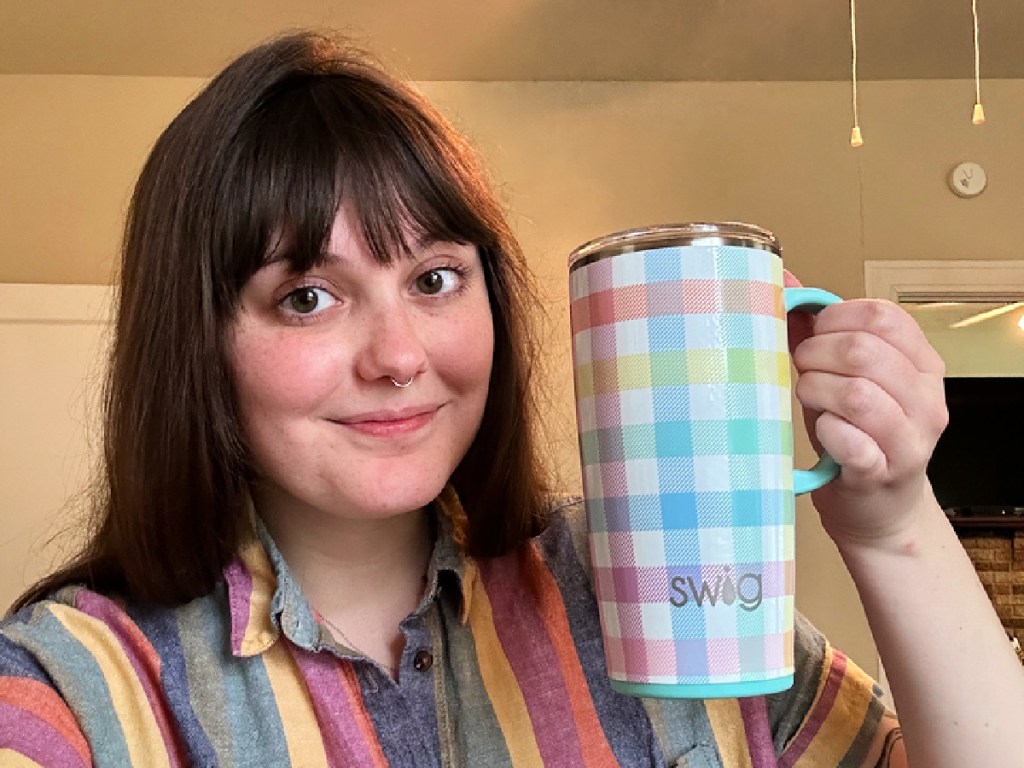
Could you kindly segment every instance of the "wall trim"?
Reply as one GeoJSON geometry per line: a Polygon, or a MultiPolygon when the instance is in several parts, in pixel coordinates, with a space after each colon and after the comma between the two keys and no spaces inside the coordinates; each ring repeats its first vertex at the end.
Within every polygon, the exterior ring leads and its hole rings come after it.
{"type": "Polygon", "coordinates": [[[0,283],[0,322],[8,324],[26,323],[108,325],[112,322],[114,287],[106,285],[33,284],[0,283]]]}
{"type": "Polygon", "coordinates": [[[870,298],[881,298],[896,302],[956,300],[981,301],[1018,301],[1024,299],[1024,260],[918,260],[896,261],[868,260],[864,263],[865,295],[870,298]]]}

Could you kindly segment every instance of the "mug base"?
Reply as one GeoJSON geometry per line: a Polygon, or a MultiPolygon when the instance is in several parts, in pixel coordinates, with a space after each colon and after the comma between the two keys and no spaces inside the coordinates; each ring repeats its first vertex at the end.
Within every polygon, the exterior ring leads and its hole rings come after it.
{"type": "Polygon", "coordinates": [[[734,698],[752,697],[782,692],[792,687],[794,680],[793,674],[783,677],[754,681],[726,683],[676,684],[633,683],[615,680],[611,680],[611,686],[617,692],[634,697],[647,698],[672,698],[695,699],[734,698]]]}

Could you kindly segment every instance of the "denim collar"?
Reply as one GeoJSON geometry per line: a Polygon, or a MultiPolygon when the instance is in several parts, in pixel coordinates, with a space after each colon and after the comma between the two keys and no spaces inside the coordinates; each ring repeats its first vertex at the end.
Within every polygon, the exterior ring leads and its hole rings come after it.
{"type": "MultiPolygon", "coordinates": [[[[230,620],[232,653],[239,657],[256,656],[268,650],[283,635],[296,646],[311,651],[318,651],[331,644],[330,632],[321,624],[265,525],[257,515],[252,514],[252,534],[223,572],[227,591],[230,620]]],[[[427,574],[427,587],[415,614],[422,614],[439,595],[441,574],[448,572],[454,575],[458,588],[454,593],[461,602],[460,614],[464,622],[467,617],[477,569],[471,558],[465,555],[462,547],[464,514],[455,491],[448,485],[428,509],[434,517],[436,536],[427,574]]]]}

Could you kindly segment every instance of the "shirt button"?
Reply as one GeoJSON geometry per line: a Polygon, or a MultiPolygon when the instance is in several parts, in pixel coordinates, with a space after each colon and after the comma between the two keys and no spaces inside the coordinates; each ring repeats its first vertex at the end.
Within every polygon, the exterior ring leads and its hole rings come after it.
{"type": "Polygon", "coordinates": [[[427,671],[432,667],[433,661],[433,657],[429,650],[421,649],[415,655],[413,661],[413,665],[416,670],[422,672],[427,671]]]}

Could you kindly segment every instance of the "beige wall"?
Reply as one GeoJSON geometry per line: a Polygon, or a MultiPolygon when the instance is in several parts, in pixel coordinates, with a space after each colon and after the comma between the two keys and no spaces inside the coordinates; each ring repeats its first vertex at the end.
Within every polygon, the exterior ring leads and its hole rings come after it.
{"type": "MultiPolygon", "coordinates": [[[[771,228],[782,238],[787,265],[806,282],[850,297],[862,295],[864,259],[1020,258],[1016,225],[1024,200],[1024,143],[1019,138],[1024,118],[1024,81],[993,81],[983,84],[989,125],[970,125],[973,84],[968,81],[865,82],[861,87],[861,114],[866,146],[849,149],[849,85],[842,83],[507,83],[433,82],[422,87],[479,145],[492,168],[520,235],[549,298],[548,342],[555,459],[567,488],[577,488],[565,295],[565,256],[578,243],[615,229],[658,222],[704,219],[741,219],[771,228]],[[978,199],[962,200],[949,193],[944,176],[957,161],[979,161],[989,172],[989,189],[978,199]]],[[[69,76],[0,76],[0,282],[97,283],[108,282],[130,185],[158,132],[202,82],[194,79],[69,76]]],[[[798,526],[798,605],[861,664],[875,671],[875,652],[850,581],[806,502],[798,526]]],[[[806,440],[798,446],[798,463],[810,464],[806,440]]]]}
{"type": "MultiPolygon", "coordinates": [[[[1024,377],[1024,307],[1019,307],[977,323],[955,328],[956,323],[982,312],[1001,309],[1008,305],[993,303],[978,303],[946,307],[922,305],[910,307],[911,312],[945,362],[947,377],[975,376],[1007,376],[1024,377]]],[[[1018,285],[1016,289],[1024,294],[1024,285],[1018,285]]]]}

